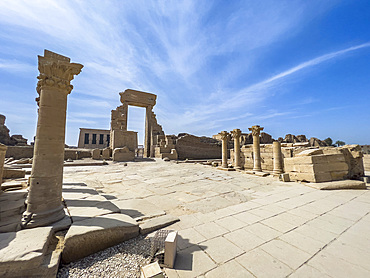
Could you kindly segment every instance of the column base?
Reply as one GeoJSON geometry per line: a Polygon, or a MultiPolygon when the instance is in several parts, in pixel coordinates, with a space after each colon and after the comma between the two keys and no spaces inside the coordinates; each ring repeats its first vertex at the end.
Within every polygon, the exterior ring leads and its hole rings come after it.
{"type": "Polygon", "coordinates": [[[227,171],[236,171],[236,169],[234,168],[229,168],[225,167],[227,168],[220,166],[222,167],[217,167],[217,169],[227,171]]]}
{"type": "Polygon", "coordinates": [[[253,171],[256,172],[262,172],[262,168],[253,168],[253,171]]]}
{"type": "Polygon", "coordinates": [[[29,211],[24,212],[21,225],[23,229],[47,226],[60,220],[64,218],[65,217],[65,213],[63,205],[61,205],[61,206],[55,209],[46,211],[45,212],[37,213],[27,212],[29,211]]]}

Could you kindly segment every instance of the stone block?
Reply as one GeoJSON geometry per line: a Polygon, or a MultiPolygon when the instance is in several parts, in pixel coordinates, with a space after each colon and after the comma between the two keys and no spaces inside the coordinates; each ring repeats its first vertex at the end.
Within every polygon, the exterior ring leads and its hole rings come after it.
{"type": "Polygon", "coordinates": [[[317,183],[312,183],[306,184],[309,186],[317,189],[324,190],[334,190],[353,189],[359,189],[366,190],[367,188],[365,182],[356,180],[339,180],[341,181],[336,181],[317,183]]]}
{"type": "Polygon", "coordinates": [[[62,257],[63,262],[67,263],[79,260],[84,257],[120,243],[136,236],[139,234],[139,227],[135,220],[126,215],[120,214],[111,214],[87,219],[82,221],[74,222],[66,234],[64,247],[62,257]]]}
{"type": "Polygon", "coordinates": [[[134,152],[138,146],[137,136],[137,132],[131,131],[117,130],[113,130],[113,132],[111,132],[112,140],[112,146],[111,144],[112,149],[127,147],[130,151],[134,152]]]}
{"type": "Polygon", "coordinates": [[[140,272],[140,278],[165,278],[165,277],[157,261],[148,265],[141,267],[140,272]]]}
{"type": "Polygon", "coordinates": [[[102,159],[110,159],[112,154],[112,150],[110,148],[106,148],[102,150],[102,159]]]}
{"type": "Polygon", "coordinates": [[[3,170],[3,179],[11,179],[20,178],[24,178],[25,176],[26,171],[21,169],[17,169],[8,167],[4,167],[3,170]]]}
{"type": "Polygon", "coordinates": [[[284,173],[279,175],[279,180],[285,182],[290,182],[290,178],[289,173],[284,173]]]}
{"type": "Polygon", "coordinates": [[[297,157],[307,156],[318,155],[323,154],[323,150],[319,149],[310,149],[302,151],[295,156],[297,157]]]}
{"type": "Polygon", "coordinates": [[[99,149],[96,149],[92,150],[92,159],[96,159],[95,160],[101,159],[101,150],[99,149]]]}
{"type": "Polygon", "coordinates": [[[178,233],[177,231],[173,231],[168,234],[165,240],[165,244],[164,261],[164,265],[169,268],[173,268],[174,266],[175,261],[176,257],[177,243],[178,237],[178,233]]]}
{"type": "Polygon", "coordinates": [[[43,257],[46,252],[49,241],[52,236],[52,229],[49,227],[42,227],[23,230],[17,232],[3,233],[0,234],[0,277],[13,277],[11,273],[16,273],[21,270],[25,270],[35,268],[41,265],[43,257]]]}
{"type": "Polygon", "coordinates": [[[129,150],[127,147],[122,147],[124,148],[115,148],[113,152],[113,161],[122,162],[129,161],[133,161],[135,157],[135,153],[134,152],[129,150]]]}
{"type": "Polygon", "coordinates": [[[167,214],[162,210],[153,204],[145,200],[141,199],[130,199],[128,200],[111,200],[111,202],[119,208],[121,213],[124,214],[128,215],[138,221],[148,219],[155,217],[161,216],[167,214]]]}
{"type": "Polygon", "coordinates": [[[305,173],[289,172],[290,180],[297,181],[304,181],[317,183],[318,182],[325,182],[333,180],[330,174],[330,173],[305,173]]]}

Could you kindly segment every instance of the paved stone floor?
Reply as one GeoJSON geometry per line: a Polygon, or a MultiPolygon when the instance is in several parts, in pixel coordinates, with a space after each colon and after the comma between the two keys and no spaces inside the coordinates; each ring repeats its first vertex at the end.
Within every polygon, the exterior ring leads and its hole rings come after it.
{"type": "Polygon", "coordinates": [[[181,221],[169,227],[179,231],[178,255],[174,269],[166,269],[167,277],[344,277],[370,277],[370,190],[354,190],[320,191],[298,183],[282,183],[271,177],[258,177],[236,172],[226,172],[207,166],[196,164],[166,162],[159,160],[151,162],[129,162],[127,166],[122,163],[117,163],[106,166],[68,167],[64,168],[64,183],[83,183],[97,190],[108,199],[143,199],[172,215],[179,216],[181,221]]]}

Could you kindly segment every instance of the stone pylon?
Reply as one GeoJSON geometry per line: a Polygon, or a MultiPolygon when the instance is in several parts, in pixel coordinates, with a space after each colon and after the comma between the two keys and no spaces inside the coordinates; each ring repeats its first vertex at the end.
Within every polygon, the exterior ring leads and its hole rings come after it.
{"type": "Polygon", "coordinates": [[[224,131],[220,132],[222,143],[222,163],[221,167],[224,168],[228,168],[228,155],[227,148],[229,137],[229,133],[227,131],[224,131]]]}
{"type": "Polygon", "coordinates": [[[283,173],[283,160],[281,148],[281,143],[277,141],[274,141],[273,144],[273,174],[276,175],[283,173]]]}
{"type": "Polygon", "coordinates": [[[234,167],[235,169],[239,169],[241,168],[240,163],[240,142],[241,130],[239,129],[234,129],[231,133],[233,137],[234,141],[234,156],[235,163],[234,167]]]}
{"type": "Polygon", "coordinates": [[[265,128],[258,126],[260,125],[256,125],[249,128],[248,128],[251,132],[252,130],[253,142],[253,150],[254,164],[253,171],[262,172],[261,162],[260,149],[260,132],[265,128]]]}
{"type": "Polygon", "coordinates": [[[60,220],[65,217],[64,208],[62,202],[62,188],[64,156],[67,95],[71,92],[73,87],[70,83],[73,78],[81,72],[83,65],[70,62],[70,58],[45,50],[44,56],[38,56],[38,68],[40,73],[38,77],[37,91],[39,96],[36,100],[39,107],[37,128],[34,149],[34,153],[29,192],[27,200],[27,209],[23,216],[22,225],[25,228],[29,228],[48,225],[60,220]]]}

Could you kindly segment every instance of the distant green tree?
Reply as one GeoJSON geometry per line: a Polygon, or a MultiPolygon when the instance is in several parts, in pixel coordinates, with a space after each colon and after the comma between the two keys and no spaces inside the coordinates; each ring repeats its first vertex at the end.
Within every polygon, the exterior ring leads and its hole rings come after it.
{"type": "Polygon", "coordinates": [[[325,143],[329,146],[332,146],[333,142],[331,138],[329,137],[325,139],[322,141],[327,142],[325,143]]]}
{"type": "Polygon", "coordinates": [[[345,142],[343,141],[337,140],[335,143],[335,145],[339,147],[340,146],[344,146],[345,144],[345,142]]]}

